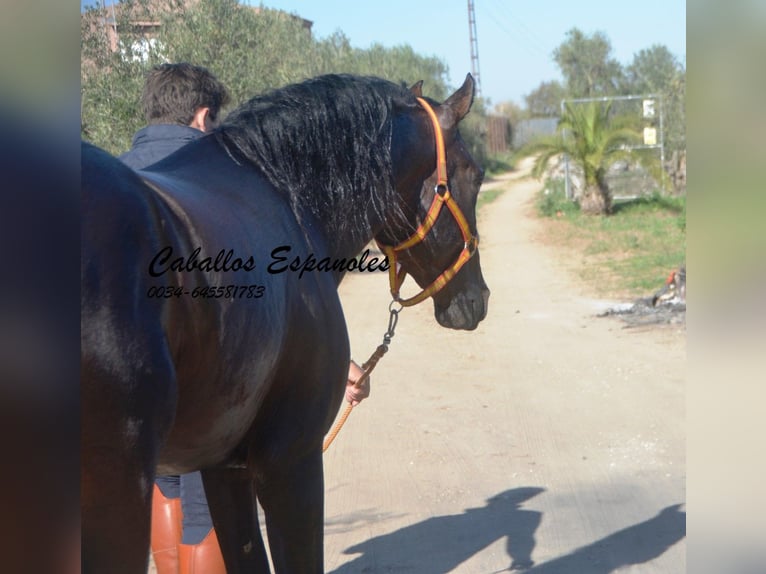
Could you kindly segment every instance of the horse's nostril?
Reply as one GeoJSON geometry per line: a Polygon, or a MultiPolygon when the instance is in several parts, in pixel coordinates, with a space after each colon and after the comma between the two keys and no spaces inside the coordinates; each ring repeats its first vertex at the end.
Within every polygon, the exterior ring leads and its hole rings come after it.
{"type": "Polygon", "coordinates": [[[472,317],[478,317],[480,321],[487,316],[489,292],[486,288],[481,290],[473,291],[466,296],[467,309],[472,317]]]}

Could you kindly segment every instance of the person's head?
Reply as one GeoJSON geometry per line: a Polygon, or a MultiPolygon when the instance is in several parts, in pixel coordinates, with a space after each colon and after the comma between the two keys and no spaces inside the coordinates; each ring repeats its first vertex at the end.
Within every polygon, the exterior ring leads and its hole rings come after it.
{"type": "Polygon", "coordinates": [[[216,79],[206,68],[185,63],[155,65],[147,75],[141,100],[145,118],[148,124],[174,124],[188,126],[204,131],[208,131],[213,128],[218,120],[221,108],[229,102],[229,94],[223,84],[216,79]]]}

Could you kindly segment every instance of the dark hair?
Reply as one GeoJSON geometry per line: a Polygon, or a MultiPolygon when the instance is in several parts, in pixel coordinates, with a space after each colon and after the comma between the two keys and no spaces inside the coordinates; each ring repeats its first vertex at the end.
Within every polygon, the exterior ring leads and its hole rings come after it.
{"type": "Polygon", "coordinates": [[[197,109],[208,106],[210,120],[215,121],[222,107],[229,102],[229,95],[224,85],[216,79],[206,68],[185,63],[155,65],[147,74],[141,100],[146,121],[150,124],[167,124],[190,125],[197,109]]]}
{"type": "Polygon", "coordinates": [[[227,148],[232,148],[258,167],[277,189],[285,193],[299,219],[308,213],[321,220],[327,220],[340,231],[344,230],[358,240],[370,226],[369,216],[375,212],[380,220],[386,220],[385,213],[402,223],[402,211],[391,213],[399,201],[393,184],[391,149],[394,108],[416,108],[415,98],[409,91],[393,83],[378,78],[329,75],[316,78],[256,97],[245,103],[225,118],[216,135],[227,148]],[[368,211],[356,221],[350,220],[347,206],[359,193],[369,197],[368,211]]]}

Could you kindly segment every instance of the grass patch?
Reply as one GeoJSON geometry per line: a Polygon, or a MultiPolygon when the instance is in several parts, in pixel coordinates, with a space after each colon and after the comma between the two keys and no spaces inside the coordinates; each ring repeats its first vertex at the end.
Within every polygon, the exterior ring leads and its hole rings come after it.
{"type": "Polygon", "coordinates": [[[477,212],[482,209],[482,207],[492,202],[503,193],[505,192],[505,189],[499,188],[495,188],[480,192],[477,197],[476,210],[477,212]]]}
{"type": "Polygon", "coordinates": [[[560,248],[563,258],[573,269],[599,296],[636,298],[650,295],[662,286],[669,272],[685,262],[686,238],[685,216],[686,212],[686,197],[668,197],[657,195],[616,204],[613,215],[601,217],[584,215],[564,197],[563,190],[553,187],[540,192],[537,198],[537,211],[545,220],[545,242],[560,248]]]}
{"type": "MultiPolygon", "coordinates": [[[[495,176],[514,171],[515,167],[520,159],[525,156],[519,156],[517,152],[509,151],[508,152],[490,157],[485,160],[483,166],[485,170],[485,183],[495,176]]],[[[502,194],[506,189],[494,187],[480,192],[477,198],[477,211],[494,200],[502,194]]]]}
{"type": "Polygon", "coordinates": [[[545,188],[538,194],[536,201],[536,207],[539,215],[546,217],[562,217],[566,215],[572,215],[579,212],[579,207],[573,202],[566,198],[564,184],[563,180],[547,180],[545,188]]]}
{"type": "Polygon", "coordinates": [[[509,151],[504,153],[488,157],[483,163],[486,175],[489,177],[507,172],[512,171],[518,160],[514,153],[509,151]]]}

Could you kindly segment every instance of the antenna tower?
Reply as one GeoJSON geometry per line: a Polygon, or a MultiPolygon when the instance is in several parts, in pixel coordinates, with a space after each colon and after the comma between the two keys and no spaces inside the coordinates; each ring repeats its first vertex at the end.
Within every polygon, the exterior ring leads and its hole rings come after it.
{"type": "Polygon", "coordinates": [[[470,41],[471,63],[472,74],[476,82],[477,96],[481,97],[481,84],[479,66],[478,41],[477,37],[475,11],[474,10],[474,0],[468,0],[469,32],[470,41]]]}

